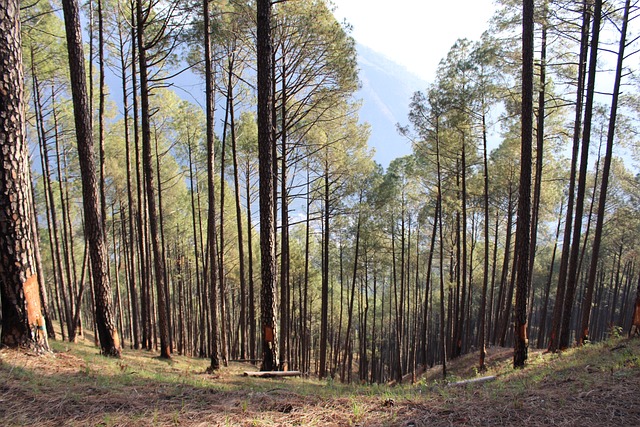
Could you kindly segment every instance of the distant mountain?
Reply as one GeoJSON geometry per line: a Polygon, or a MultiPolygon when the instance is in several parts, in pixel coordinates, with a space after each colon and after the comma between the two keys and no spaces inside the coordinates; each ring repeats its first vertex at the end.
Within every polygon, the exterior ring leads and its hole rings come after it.
{"type": "Polygon", "coordinates": [[[425,90],[427,82],[412,74],[408,70],[377,52],[358,43],[357,48],[360,73],[359,74],[362,86],[355,96],[363,102],[360,112],[360,121],[369,123],[371,127],[369,146],[374,148],[376,152],[374,157],[376,161],[386,168],[391,160],[411,153],[411,147],[409,141],[398,133],[396,126],[399,122],[402,126],[407,124],[410,99],[414,92],[420,90],[425,90]]]}

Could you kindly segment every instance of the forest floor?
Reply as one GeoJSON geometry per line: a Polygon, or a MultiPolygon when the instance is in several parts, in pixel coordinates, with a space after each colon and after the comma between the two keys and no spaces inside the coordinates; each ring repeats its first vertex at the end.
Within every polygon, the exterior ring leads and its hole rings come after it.
{"type": "Polygon", "coordinates": [[[537,425],[570,426],[640,426],[640,339],[615,339],[556,354],[530,353],[527,366],[519,371],[512,368],[512,349],[488,348],[488,372],[476,373],[477,353],[464,356],[448,364],[449,380],[442,382],[440,368],[431,369],[414,384],[391,385],[344,385],[339,382],[300,378],[268,379],[244,377],[242,372],[256,369],[253,365],[234,363],[213,375],[206,372],[208,360],[176,356],[169,361],[159,359],[153,352],[124,350],[121,360],[100,357],[91,340],[74,344],[53,342],[54,353],[39,356],[31,352],[0,349],[0,426],[364,426],[537,425]],[[495,374],[495,381],[451,387],[451,382],[495,374]]]}

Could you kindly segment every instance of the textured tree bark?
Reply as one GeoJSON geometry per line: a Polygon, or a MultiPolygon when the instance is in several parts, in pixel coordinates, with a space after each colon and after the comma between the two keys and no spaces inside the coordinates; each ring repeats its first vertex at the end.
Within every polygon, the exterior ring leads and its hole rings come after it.
{"type": "Polygon", "coordinates": [[[143,6],[140,0],[136,2],[138,58],[140,70],[140,77],[142,148],[142,158],[148,215],[150,231],[149,237],[153,253],[153,257],[157,296],[158,329],[160,340],[160,352],[162,358],[171,358],[171,351],[169,341],[169,331],[167,313],[167,299],[165,283],[165,274],[166,270],[160,238],[160,234],[156,201],[151,145],[150,113],[147,62],[144,29],[145,24],[143,6]]]}
{"type": "Polygon", "coordinates": [[[279,368],[284,371],[288,370],[290,345],[289,341],[290,329],[289,321],[290,317],[289,310],[290,289],[289,274],[289,263],[290,259],[289,248],[289,215],[287,181],[288,177],[287,160],[288,141],[287,140],[287,93],[286,88],[287,72],[283,53],[282,64],[282,89],[281,94],[282,98],[281,107],[281,147],[282,147],[280,175],[281,191],[281,237],[280,258],[281,262],[280,267],[280,331],[279,354],[279,368]]]}
{"type": "Polygon", "coordinates": [[[462,256],[458,264],[462,266],[461,279],[462,280],[460,310],[458,320],[458,339],[454,344],[454,357],[460,356],[463,350],[464,336],[464,327],[466,312],[465,306],[467,295],[467,271],[468,267],[467,262],[468,257],[467,254],[468,249],[467,234],[467,194],[466,173],[467,169],[466,150],[466,139],[464,133],[462,137],[461,160],[461,212],[462,222],[460,230],[462,237],[462,256]]]}
{"type": "MultiPolygon", "coordinates": [[[[61,264],[64,265],[64,270],[66,278],[66,291],[64,285],[61,287],[63,295],[68,293],[69,297],[65,304],[67,308],[69,341],[75,342],[77,337],[78,325],[72,322],[74,309],[75,279],[75,264],[73,252],[73,243],[70,222],[67,222],[68,212],[68,204],[65,200],[65,192],[62,185],[63,177],[60,156],[60,139],[56,105],[53,101],[55,94],[52,87],[52,109],[54,125],[54,135],[58,188],[61,209],[62,223],[61,238],[59,245],[56,249],[60,254],[60,250],[64,255],[59,254],[61,264]]],[[[58,234],[56,230],[58,227],[54,220],[54,235],[58,234]]],[[[51,181],[49,177],[49,186],[51,192],[51,181]]],[[[45,142],[44,150],[47,151],[45,142]]],[[[54,200],[52,192],[51,200],[54,200]]],[[[52,208],[55,204],[56,203],[52,203],[52,208]]]]}
{"type": "Polygon", "coordinates": [[[638,278],[637,292],[636,295],[635,305],[633,313],[632,323],[631,327],[629,331],[629,336],[631,337],[636,336],[640,336],[640,275],[638,278]]]}
{"type": "Polygon", "coordinates": [[[251,197],[251,170],[248,159],[247,161],[246,170],[246,189],[247,211],[247,246],[248,270],[247,274],[248,278],[248,294],[249,302],[248,306],[249,340],[249,355],[251,359],[256,360],[256,329],[255,296],[253,274],[253,253],[252,230],[251,197]]]}
{"type": "Polygon", "coordinates": [[[566,287],[573,218],[573,210],[575,194],[575,179],[582,121],[583,97],[586,61],[587,57],[590,19],[591,15],[586,0],[583,3],[583,20],[581,34],[581,43],[577,77],[576,108],[573,138],[572,157],[570,173],[567,208],[563,241],[558,278],[558,283],[549,340],[549,351],[556,351],[559,345],[560,331],[566,287]]]}
{"type": "MultiPolygon", "coordinates": [[[[234,186],[236,213],[236,222],[238,241],[238,248],[240,283],[240,335],[239,339],[240,351],[240,359],[246,358],[247,340],[247,295],[246,284],[245,261],[242,220],[242,212],[240,199],[239,170],[237,154],[237,147],[235,129],[235,118],[232,87],[230,84],[229,89],[229,95],[231,103],[230,108],[231,139],[232,145],[232,156],[234,180],[234,186]]],[[[252,360],[255,357],[251,356],[252,360]]],[[[249,179],[247,174],[247,180],[249,179]]]]}
{"type": "MultiPolygon", "coordinates": [[[[425,277],[425,285],[423,305],[423,312],[421,330],[420,332],[422,345],[422,355],[420,362],[425,368],[428,364],[428,357],[429,353],[427,350],[430,346],[428,345],[429,329],[429,323],[431,312],[429,305],[429,297],[432,292],[433,285],[431,278],[431,273],[433,265],[433,258],[435,251],[435,244],[437,236],[438,224],[438,219],[440,208],[439,203],[441,199],[437,198],[434,215],[434,219],[430,241],[430,246],[425,277]]],[[[374,306],[374,314],[375,312],[375,304],[374,306]]]]}
{"type": "Polygon", "coordinates": [[[209,305],[211,317],[211,331],[210,335],[211,359],[210,370],[218,370],[220,366],[218,354],[218,341],[217,290],[218,257],[216,239],[215,185],[214,128],[214,73],[212,61],[211,42],[211,26],[209,12],[209,0],[203,0],[204,30],[205,65],[206,101],[206,129],[207,151],[207,183],[209,200],[208,205],[207,243],[209,250],[209,262],[205,286],[210,284],[209,295],[209,305]]]}
{"type": "Polygon", "coordinates": [[[320,379],[324,378],[326,374],[327,344],[328,326],[328,290],[329,256],[328,252],[330,231],[329,226],[329,189],[328,166],[329,165],[325,164],[324,183],[324,200],[323,237],[322,242],[323,246],[322,255],[322,272],[321,295],[321,309],[320,340],[319,369],[318,371],[320,379]]]}
{"type": "MultiPolygon", "coordinates": [[[[532,206],[530,239],[529,260],[529,268],[528,289],[533,294],[532,282],[537,245],[537,236],[540,206],[541,190],[542,185],[544,138],[545,112],[546,76],[547,27],[546,18],[547,11],[545,2],[543,10],[542,22],[541,50],[540,63],[540,79],[538,95],[538,103],[536,135],[536,162],[534,188],[534,193],[532,206]]],[[[533,296],[531,296],[531,308],[533,307],[533,296]]]]}
{"type": "Polygon", "coordinates": [[[56,296],[61,294],[61,298],[58,298],[59,306],[59,314],[62,336],[63,341],[66,336],[66,332],[69,332],[69,338],[72,338],[70,331],[72,329],[70,311],[66,294],[66,287],[64,277],[62,270],[62,262],[61,247],[58,230],[57,211],[55,206],[51,180],[47,142],[45,137],[46,133],[42,109],[42,104],[40,96],[40,85],[37,76],[37,71],[33,63],[33,49],[32,52],[32,74],[33,92],[34,110],[38,133],[45,197],[47,218],[54,282],[56,289],[56,296]],[[64,323],[68,329],[65,331],[64,323]]]}
{"type": "Polygon", "coordinates": [[[274,187],[273,165],[275,161],[273,154],[272,112],[271,107],[273,94],[272,89],[272,52],[271,29],[271,0],[257,0],[257,11],[258,109],[258,123],[260,218],[261,274],[262,279],[261,292],[262,340],[263,353],[261,370],[270,371],[276,368],[275,309],[275,232],[274,228],[275,220],[274,208],[275,202],[273,195],[274,187]]]}
{"type": "MultiPolygon", "coordinates": [[[[220,150],[220,208],[219,212],[220,216],[219,231],[218,270],[218,279],[220,295],[219,305],[221,322],[220,323],[220,348],[223,365],[227,367],[228,361],[227,327],[226,324],[226,287],[225,264],[225,202],[226,186],[225,175],[227,130],[229,122],[229,111],[231,107],[231,102],[230,97],[232,94],[230,89],[228,89],[226,100],[225,112],[223,124],[223,132],[220,150]]],[[[233,70],[233,63],[230,59],[228,66],[228,86],[231,86],[231,82],[233,70]]]]}
{"type": "Polygon", "coordinates": [[[486,369],[485,362],[486,354],[487,322],[486,310],[487,300],[487,293],[489,282],[489,210],[489,184],[486,122],[484,110],[484,98],[483,101],[482,127],[483,141],[483,189],[484,237],[485,240],[484,245],[483,280],[481,300],[479,311],[479,336],[478,340],[479,356],[479,364],[478,368],[482,373],[486,369]]]}
{"type": "Polygon", "coordinates": [[[9,0],[0,4],[0,189],[0,288],[2,303],[2,333],[0,340],[2,344],[11,347],[25,346],[36,347],[36,333],[41,332],[46,337],[38,328],[45,324],[41,312],[32,221],[32,205],[28,149],[24,135],[25,120],[23,99],[24,94],[21,40],[20,5],[18,0],[9,0]]]}
{"type": "Polygon", "coordinates": [[[33,201],[33,215],[31,221],[31,225],[32,229],[34,246],[36,269],[40,294],[41,310],[44,317],[47,335],[47,338],[52,339],[56,339],[56,337],[52,321],[51,315],[48,308],[48,300],[47,289],[45,285],[43,269],[39,244],[40,241],[37,220],[38,216],[36,206],[34,192],[33,180],[30,178],[31,188],[31,196],[33,201]]]}
{"type": "Polygon", "coordinates": [[[522,86],[521,165],[517,226],[516,225],[517,276],[515,310],[514,345],[514,368],[523,367],[528,355],[527,316],[527,305],[529,274],[529,257],[531,208],[532,141],[533,137],[533,67],[534,45],[534,7],[533,0],[523,0],[523,14],[522,47],[523,55],[522,86]]]}
{"type": "Polygon", "coordinates": [[[147,266],[149,254],[147,242],[147,233],[146,210],[144,206],[144,200],[142,172],[140,152],[139,112],[137,66],[137,49],[136,44],[137,34],[136,1],[131,0],[130,4],[131,10],[131,71],[132,92],[131,90],[133,113],[133,134],[135,158],[136,194],[136,222],[139,235],[137,239],[138,245],[138,268],[140,275],[140,313],[142,329],[141,333],[142,347],[148,350],[152,350],[152,340],[149,289],[150,273],[147,266]]]}
{"type": "MultiPolygon", "coordinates": [[[[507,222],[505,244],[504,258],[501,272],[500,285],[496,302],[495,313],[495,321],[493,343],[499,342],[504,334],[502,332],[504,312],[503,306],[505,305],[506,294],[507,290],[508,270],[510,263],[511,247],[511,243],[513,232],[512,228],[513,218],[513,209],[512,184],[509,185],[509,198],[507,210],[507,222]]],[[[506,310],[509,311],[511,302],[511,300],[507,300],[509,305],[506,310]]]]}
{"type": "Polygon", "coordinates": [[[570,342],[571,324],[575,292],[577,287],[578,277],[578,261],[580,249],[580,241],[584,207],[584,199],[586,188],[586,176],[588,164],[588,160],[595,92],[595,82],[597,70],[597,54],[599,43],[600,25],[602,17],[602,0],[595,0],[593,16],[594,16],[592,30],[588,76],[586,91],[584,123],[582,134],[581,155],[577,189],[572,242],[563,307],[562,319],[559,337],[559,348],[564,349],[568,347],[570,342]]]}
{"type": "MultiPolygon", "coordinates": [[[[361,213],[359,213],[357,221],[355,241],[355,249],[353,270],[351,291],[349,297],[348,295],[349,300],[347,318],[347,326],[344,341],[344,354],[342,364],[341,381],[346,382],[345,370],[348,369],[349,374],[351,371],[351,364],[348,365],[349,356],[352,352],[350,344],[350,339],[352,323],[355,295],[359,256],[360,235],[361,223],[361,213]]],[[[362,201],[363,195],[361,190],[359,200],[360,204],[362,201]]]]}
{"type": "Polygon", "coordinates": [[[63,4],[71,80],[79,160],[81,169],[84,213],[85,235],[89,245],[95,297],[95,310],[97,329],[102,353],[109,356],[120,357],[121,350],[119,337],[115,327],[111,305],[111,291],[107,266],[107,251],[104,233],[101,226],[102,222],[96,178],[96,174],[92,131],[86,86],[83,49],[79,16],[79,8],[76,0],[64,0],[63,4]]]}
{"type": "Polygon", "coordinates": [[[440,343],[440,350],[443,380],[447,373],[446,367],[447,351],[447,346],[445,334],[445,325],[444,278],[444,254],[442,212],[442,178],[440,156],[439,125],[438,117],[436,120],[436,152],[437,174],[437,208],[440,210],[437,216],[439,239],[439,264],[440,304],[440,323],[439,327],[440,343]]]}
{"type": "Polygon", "coordinates": [[[546,330],[547,316],[551,283],[553,275],[556,256],[561,227],[563,213],[562,209],[564,205],[562,202],[559,215],[558,222],[556,229],[555,241],[552,254],[547,281],[545,286],[543,307],[542,308],[538,323],[538,327],[537,348],[544,348],[546,330]]]}
{"type": "Polygon", "coordinates": [[[592,252],[592,256],[585,297],[582,306],[582,313],[580,326],[576,332],[576,336],[578,345],[582,345],[585,339],[589,339],[589,324],[593,293],[595,286],[604,221],[608,184],[611,165],[617,110],[619,98],[625,47],[629,16],[630,0],[626,0],[625,6],[617,62],[616,72],[607,138],[607,146],[603,169],[595,233],[592,252]]]}
{"type": "Polygon", "coordinates": [[[97,0],[98,37],[98,54],[99,76],[99,119],[98,123],[99,129],[98,133],[99,143],[99,173],[100,181],[99,185],[100,199],[100,206],[102,218],[102,228],[105,233],[107,229],[106,225],[107,211],[106,207],[105,178],[105,77],[104,64],[105,60],[104,49],[104,30],[103,7],[103,0],[97,0]]]}
{"type": "Polygon", "coordinates": [[[133,346],[134,349],[140,349],[140,343],[139,318],[138,297],[136,287],[136,259],[134,247],[135,236],[134,217],[134,205],[133,191],[131,146],[129,126],[129,114],[127,82],[127,63],[123,38],[122,27],[118,25],[120,63],[122,71],[122,78],[123,102],[125,114],[124,119],[125,152],[126,162],[127,188],[128,213],[127,216],[128,223],[129,255],[129,285],[131,312],[130,321],[131,319],[133,346]]]}

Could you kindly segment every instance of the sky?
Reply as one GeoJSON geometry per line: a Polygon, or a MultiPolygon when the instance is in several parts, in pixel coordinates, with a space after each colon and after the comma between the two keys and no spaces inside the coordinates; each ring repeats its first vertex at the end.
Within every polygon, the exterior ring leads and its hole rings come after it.
{"type": "Polygon", "coordinates": [[[438,64],[458,38],[467,38],[477,41],[488,26],[488,22],[495,9],[492,0],[333,0],[336,7],[334,14],[339,21],[345,20],[353,26],[353,35],[356,41],[382,54],[399,64],[407,68],[410,72],[427,81],[432,81],[438,64]]]}

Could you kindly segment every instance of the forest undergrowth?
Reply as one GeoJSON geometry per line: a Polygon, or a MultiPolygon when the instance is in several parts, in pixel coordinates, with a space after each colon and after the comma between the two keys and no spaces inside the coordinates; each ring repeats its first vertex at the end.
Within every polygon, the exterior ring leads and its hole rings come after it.
{"type": "Polygon", "coordinates": [[[74,344],[53,342],[54,353],[42,355],[24,351],[0,349],[0,425],[5,426],[274,426],[406,426],[485,425],[625,426],[640,425],[638,394],[640,390],[640,339],[615,338],[602,343],[590,345],[554,354],[533,351],[524,370],[512,370],[512,349],[488,347],[487,372],[477,373],[477,353],[466,355],[448,364],[449,379],[443,382],[438,367],[429,370],[413,384],[391,385],[345,385],[335,380],[321,381],[309,378],[263,379],[242,376],[244,371],[257,369],[254,365],[234,363],[214,374],[207,373],[209,360],[175,356],[170,360],[162,360],[153,352],[124,350],[121,360],[101,357],[90,339],[74,344]],[[452,387],[454,381],[495,374],[495,381],[452,387]]]}

